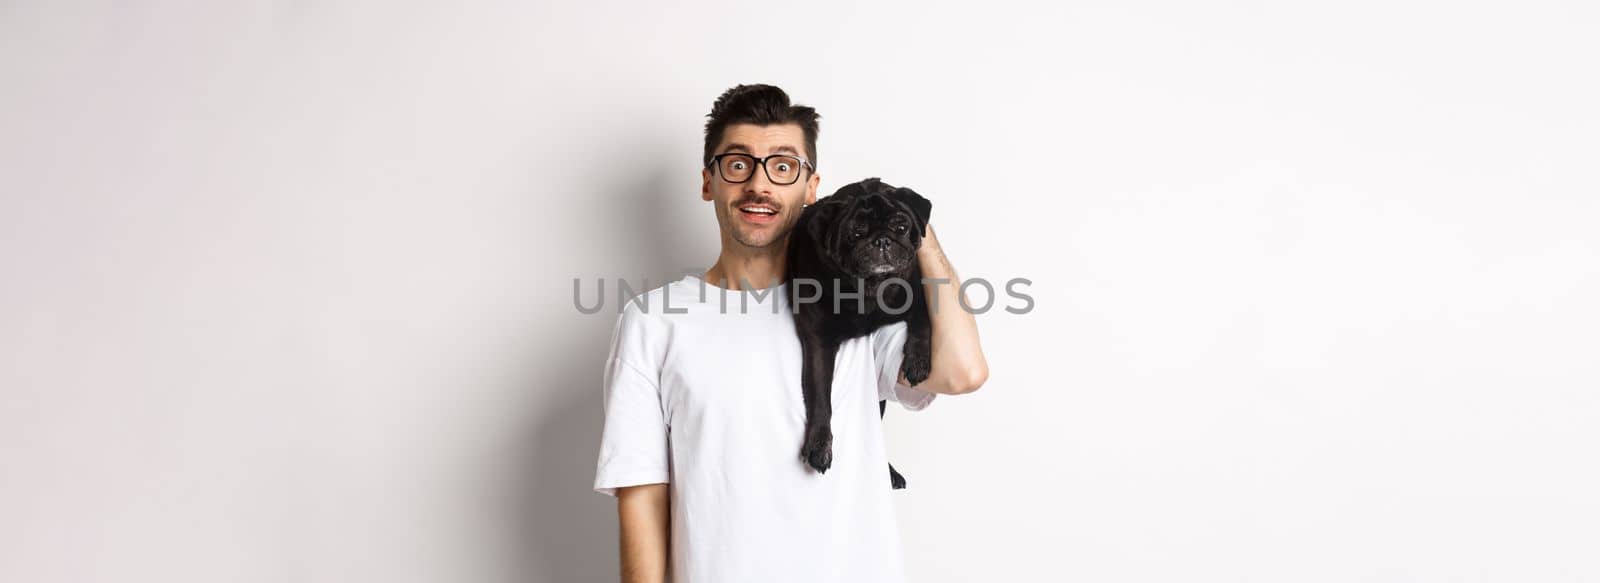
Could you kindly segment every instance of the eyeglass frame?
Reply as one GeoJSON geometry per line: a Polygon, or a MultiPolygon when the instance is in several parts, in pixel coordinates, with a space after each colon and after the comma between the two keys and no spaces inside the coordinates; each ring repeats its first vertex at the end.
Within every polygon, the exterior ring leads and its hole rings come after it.
{"type": "Polygon", "coordinates": [[[779,153],[761,157],[757,157],[752,154],[741,152],[725,152],[713,156],[705,167],[709,169],[715,168],[714,172],[724,181],[731,184],[743,184],[753,179],[755,173],[751,172],[747,178],[736,182],[728,179],[720,168],[720,160],[731,155],[739,155],[753,159],[758,166],[762,168],[768,179],[773,184],[785,186],[796,184],[801,180],[799,175],[794,181],[787,183],[780,183],[772,178],[770,169],[766,167],[765,162],[769,159],[780,157],[793,158],[800,161],[806,169],[815,174],[816,170],[813,164],[803,156],[779,153]]]}

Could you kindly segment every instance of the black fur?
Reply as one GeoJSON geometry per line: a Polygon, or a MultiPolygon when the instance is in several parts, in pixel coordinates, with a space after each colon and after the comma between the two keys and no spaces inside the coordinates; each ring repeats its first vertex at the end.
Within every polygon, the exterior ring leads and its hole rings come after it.
{"type": "MultiPolygon", "coordinates": [[[[787,252],[786,275],[795,308],[795,322],[803,350],[802,386],[807,417],[800,459],[821,473],[832,465],[831,400],[833,369],[838,348],[846,340],[868,334],[886,324],[905,320],[908,326],[901,371],[912,386],[928,378],[931,362],[931,328],[917,255],[931,211],[931,202],[908,188],[894,187],[874,177],[848,185],[803,210],[792,233],[787,252]],[[906,291],[909,286],[911,298],[906,310],[906,291]],[[840,297],[849,294],[862,294],[862,298],[840,297]],[[796,280],[817,282],[798,286],[796,280]],[[820,299],[806,302],[820,291],[820,299]],[[898,278],[904,283],[883,283],[898,278]]],[[[890,466],[891,487],[904,488],[905,480],[890,466]]],[[[880,418],[885,410],[885,401],[880,401],[880,418]]]]}

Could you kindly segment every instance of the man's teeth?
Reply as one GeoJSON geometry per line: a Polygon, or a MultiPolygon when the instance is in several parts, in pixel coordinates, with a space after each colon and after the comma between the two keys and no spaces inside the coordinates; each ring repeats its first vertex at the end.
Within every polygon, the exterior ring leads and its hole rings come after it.
{"type": "Polygon", "coordinates": [[[742,207],[741,209],[742,211],[758,213],[765,214],[774,214],[777,212],[773,210],[761,207],[742,207]]]}

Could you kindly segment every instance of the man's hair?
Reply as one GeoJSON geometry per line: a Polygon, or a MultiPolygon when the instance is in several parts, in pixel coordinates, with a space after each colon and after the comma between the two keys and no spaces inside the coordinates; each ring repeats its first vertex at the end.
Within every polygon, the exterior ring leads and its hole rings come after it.
{"type": "Polygon", "coordinates": [[[816,146],[819,127],[818,121],[820,117],[812,107],[791,104],[789,96],[780,88],[764,84],[741,84],[725,91],[714,103],[707,120],[703,159],[703,166],[709,166],[717,148],[720,144],[729,125],[744,123],[762,126],[795,123],[802,129],[805,140],[805,155],[814,170],[817,166],[816,146]]]}

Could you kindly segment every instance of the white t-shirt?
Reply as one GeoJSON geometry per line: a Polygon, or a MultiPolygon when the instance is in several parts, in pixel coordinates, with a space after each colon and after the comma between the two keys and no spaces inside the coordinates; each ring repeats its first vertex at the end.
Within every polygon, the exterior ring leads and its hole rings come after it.
{"type": "Polygon", "coordinates": [[[634,297],[618,317],[603,380],[604,427],[593,490],[614,496],[616,487],[669,482],[671,495],[670,582],[675,583],[901,583],[905,580],[878,401],[890,398],[912,412],[926,407],[936,395],[897,382],[906,325],[898,322],[842,344],[837,355],[832,397],[833,464],[825,474],[818,474],[799,459],[806,413],[801,388],[801,353],[785,284],[748,292],[726,290],[692,275],[634,297]]]}

